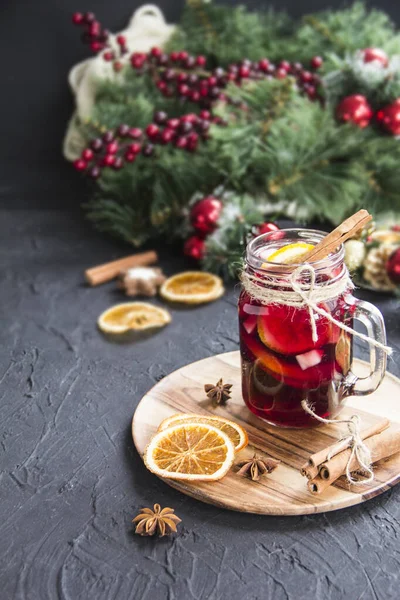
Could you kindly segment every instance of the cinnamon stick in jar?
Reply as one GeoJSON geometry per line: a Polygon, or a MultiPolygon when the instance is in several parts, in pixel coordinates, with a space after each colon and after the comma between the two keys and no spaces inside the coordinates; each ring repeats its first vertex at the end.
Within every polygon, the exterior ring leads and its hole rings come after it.
{"type": "Polygon", "coordinates": [[[158,260],[158,254],[154,251],[150,251],[133,255],[132,255],[110,262],[91,268],[86,270],[84,275],[87,282],[92,286],[96,286],[111,280],[118,276],[122,271],[130,268],[150,265],[156,263],[158,260]]]}
{"type": "MultiPolygon", "coordinates": [[[[372,220],[372,216],[365,209],[361,209],[343,222],[331,232],[324,237],[316,246],[306,253],[301,256],[301,263],[313,262],[320,260],[326,257],[348,239],[354,236],[359,231],[364,228],[366,224],[372,220]]],[[[297,262],[299,258],[294,258],[293,261],[288,260],[286,264],[290,264],[292,262],[297,262]]]]}

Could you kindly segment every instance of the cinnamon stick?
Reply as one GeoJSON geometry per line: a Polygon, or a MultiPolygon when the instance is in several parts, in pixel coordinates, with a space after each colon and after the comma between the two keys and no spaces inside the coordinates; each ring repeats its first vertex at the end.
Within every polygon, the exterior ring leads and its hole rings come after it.
{"type": "Polygon", "coordinates": [[[323,480],[318,474],[318,476],[313,479],[312,479],[307,482],[307,486],[309,491],[314,494],[321,494],[333,483],[326,480],[323,480]]]}
{"type": "Polygon", "coordinates": [[[142,253],[132,255],[107,263],[91,268],[86,270],[84,275],[87,282],[93,287],[111,280],[115,278],[123,270],[135,267],[146,266],[156,263],[158,260],[158,255],[154,250],[142,253]]]}
{"type": "MultiPolygon", "coordinates": [[[[307,482],[308,488],[313,494],[320,494],[346,472],[346,468],[351,454],[351,449],[347,449],[337,455],[325,464],[319,475],[307,482]],[[322,477],[323,471],[329,463],[329,467],[326,476],[322,477]]],[[[400,428],[394,429],[392,428],[369,438],[365,440],[365,444],[371,453],[373,463],[388,457],[400,451],[400,428]]],[[[360,468],[357,459],[353,458],[349,466],[350,472],[353,472],[360,468]]]]}
{"type": "MultiPolygon", "coordinates": [[[[400,429],[398,430],[386,431],[373,436],[365,440],[365,444],[370,451],[372,456],[373,462],[394,453],[400,449],[400,429]],[[391,449],[394,444],[394,450],[391,449]],[[396,441],[398,436],[398,443],[396,441]]],[[[323,480],[334,481],[345,472],[347,463],[351,454],[351,449],[347,449],[334,457],[323,465],[320,470],[320,475],[323,480]]],[[[353,458],[352,462],[349,467],[351,472],[359,467],[357,459],[353,458]]]]}
{"type": "MultiPolygon", "coordinates": [[[[368,223],[372,220],[372,216],[366,210],[361,209],[343,222],[331,232],[324,237],[313,249],[301,256],[301,263],[312,262],[320,260],[326,257],[345,241],[352,237],[368,223]]],[[[286,265],[291,263],[289,262],[297,262],[299,258],[294,258],[293,261],[287,261],[286,265]]]]}
{"type": "Polygon", "coordinates": [[[301,474],[309,479],[312,479],[316,477],[319,473],[319,466],[311,465],[307,462],[301,469],[301,474]]]}
{"type": "MultiPolygon", "coordinates": [[[[305,470],[310,470],[310,467],[315,467],[319,468],[322,464],[326,462],[329,456],[333,457],[345,449],[349,448],[350,437],[338,442],[337,442],[310,456],[307,463],[301,468],[305,470]]],[[[385,430],[390,426],[390,421],[387,419],[383,419],[361,431],[361,439],[364,440],[385,430]]]]}

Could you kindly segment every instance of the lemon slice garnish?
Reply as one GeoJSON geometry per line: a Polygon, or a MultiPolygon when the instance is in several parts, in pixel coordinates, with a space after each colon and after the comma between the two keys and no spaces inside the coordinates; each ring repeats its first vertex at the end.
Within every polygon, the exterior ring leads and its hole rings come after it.
{"type": "Polygon", "coordinates": [[[272,253],[268,258],[268,262],[278,263],[283,264],[291,263],[295,260],[314,248],[314,245],[308,243],[302,242],[297,242],[295,243],[286,245],[272,253]]]}

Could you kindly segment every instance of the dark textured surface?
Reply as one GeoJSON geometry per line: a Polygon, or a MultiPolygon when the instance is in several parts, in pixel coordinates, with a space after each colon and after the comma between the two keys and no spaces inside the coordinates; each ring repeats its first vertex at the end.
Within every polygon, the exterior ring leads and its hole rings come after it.
{"type": "MultiPolygon", "coordinates": [[[[126,253],[126,249],[92,232],[79,214],[40,210],[0,212],[1,327],[0,332],[0,447],[2,472],[0,486],[0,598],[6,600],[195,600],[218,599],[243,600],[347,599],[378,600],[399,598],[399,492],[396,488],[363,505],[333,513],[295,518],[276,518],[239,514],[204,505],[178,493],[147,472],[133,446],[130,431],[131,416],[142,395],[162,376],[191,361],[237,348],[236,293],[232,288],[219,302],[191,310],[173,310],[173,323],[159,334],[133,344],[110,343],[95,328],[96,317],[109,305],[120,299],[111,283],[92,290],[83,284],[82,269],[126,253]],[[159,540],[135,537],[131,520],[139,508],[156,502],[173,507],[183,521],[178,537],[159,540]]],[[[391,344],[399,346],[398,302],[389,297],[358,293],[378,303],[385,315],[391,344]]],[[[185,265],[177,259],[165,255],[161,263],[170,274],[185,265]]],[[[389,369],[398,375],[400,370],[393,359],[389,369]]]]}

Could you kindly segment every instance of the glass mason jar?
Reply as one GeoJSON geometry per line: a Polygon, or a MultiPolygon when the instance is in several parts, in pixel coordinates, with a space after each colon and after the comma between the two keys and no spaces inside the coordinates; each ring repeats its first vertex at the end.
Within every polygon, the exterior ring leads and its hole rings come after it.
{"type": "MultiPolygon", "coordinates": [[[[363,378],[357,377],[352,371],[352,336],[324,316],[314,313],[317,341],[313,341],[309,307],[285,305],[285,294],[294,291],[289,278],[299,265],[287,265],[268,262],[268,255],[287,244],[299,242],[317,244],[326,234],[322,232],[303,229],[287,229],[260,235],[247,245],[245,271],[251,278],[252,284],[263,289],[272,289],[279,292],[280,303],[263,302],[251,296],[243,289],[238,301],[243,400],[253,413],[273,425],[298,428],[318,426],[318,421],[304,411],[301,404],[305,399],[316,414],[324,418],[333,418],[338,412],[344,398],[350,395],[365,395],[373,392],[379,385],[385,373],[386,365],[386,353],[370,344],[370,375],[363,378]]],[[[351,286],[342,286],[341,294],[318,304],[336,320],[352,328],[354,319],[358,319],[366,326],[368,336],[385,345],[386,339],[383,317],[378,309],[369,303],[354,298],[351,293],[351,286]]],[[[317,283],[334,284],[346,281],[349,274],[344,263],[344,249],[341,245],[336,251],[323,260],[313,262],[317,283]]],[[[303,275],[300,283],[307,288],[311,276],[303,275]]]]}

